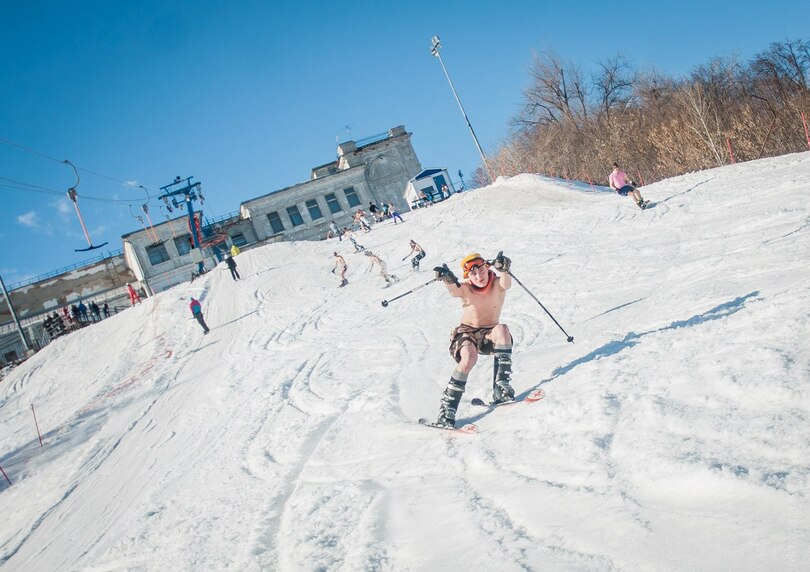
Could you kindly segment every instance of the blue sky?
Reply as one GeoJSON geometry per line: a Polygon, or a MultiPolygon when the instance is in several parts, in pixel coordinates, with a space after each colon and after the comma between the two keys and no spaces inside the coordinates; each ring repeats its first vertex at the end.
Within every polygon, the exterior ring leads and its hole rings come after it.
{"type": "MultiPolygon", "coordinates": [[[[711,3],[683,1],[662,6],[652,2],[283,2],[86,2],[4,2],[0,33],[0,236],[7,247],[0,254],[0,274],[8,285],[121,247],[120,235],[141,227],[134,215],[147,197],[138,184],[155,193],[178,175],[202,181],[208,217],[238,210],[239,202],[308,179],[310,168],[335,159],[335,140],[360,139],[402,124],[413,134],[412,142],[423,167],[443,167],[469,175],[479,165],[478,154],[437,60],[429,54],[431,35],[441,36],[443,59],[485,152],[492,149],[509,134],[509,120],[517,114],[533,53],[549,48],[587,70],[595,62],[622,53],[640,70],[652,67],[678,77],[714,56],[749,58],[775,41],[807,38],[810,4],[805,1],[711,3]],[[76,182],[66,158],[80,168],[79,205],[94,244],[109,243],[91,254],[74,251],[88,245],[65,191],[76,182]]],[[[152,221],[163,220],[152,198],[152,221]]]]}

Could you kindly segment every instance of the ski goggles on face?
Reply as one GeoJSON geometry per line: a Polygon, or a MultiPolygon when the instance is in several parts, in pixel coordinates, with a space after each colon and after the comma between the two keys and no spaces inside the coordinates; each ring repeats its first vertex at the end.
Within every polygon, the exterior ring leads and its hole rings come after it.
{"type": "Polygon", "coordinates": [[[486,267],[486,261],[481,257],[478,257],[465,260],[462,266],[463,272],[463,277],[468,278],[469,273],[473,270],[477,270],[481,268],[486,267]]]}
{"type": "Polygon", "coordinates": [[[467,273],[469,274],[472,273],[478,273],[478,271],[483,270],[487,270],[487,265],[485,264],[479,264],[471,266],[467,273]]]}

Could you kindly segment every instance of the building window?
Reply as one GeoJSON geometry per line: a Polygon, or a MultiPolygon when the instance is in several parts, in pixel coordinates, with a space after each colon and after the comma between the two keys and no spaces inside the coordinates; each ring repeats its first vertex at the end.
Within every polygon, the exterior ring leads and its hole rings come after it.
{"type": "Polygon", "coordinates": [[[191,249],[192,244],[191,240],[191,235],[187,234],[182,236],[174,238],[174,243],[179,255],[182,256],[189,253],[191,249]]]}
{"type": "Polygon", "coordinates": [[[304,224],[304,222],[299,210],[298,209],[297,205],[292,205],[294,206],[287,207],[287,213],[294,227],[304,224]]]}
{"type": "Polygon", "coordinates": [[[238,247],[242,247],[246,245],[247,245],[247,241],[244,236],[243,233],[238,233],[231,236],[231,240],[233,244],[234,244],[238,247]]]}
{"type": "Polygon", "coordinates": [[[316,200],[310,200],[306,202],[306,206],[309,211],[310,217],[313,221],[323,217],[322,213],[316,200]]]}
{"type": "Polygon", "coordinates": [[[146,251],[151,264],[154,266],[169,260],[170,258],[164,243],[159,243],[157,244],[151,245],[146,248],[146,251]]]}
{"type": "Polygon", "coordinates": [[[344,189],[344,193],[348,202],[349,207],[359,206],[361,203],[354,188],[352,187],[348,187],[350,188],[344,189]]]}
{"type": "Polygon", "coordinates": [[[267,215],[273,233],[279,233],[284,231],[284,225],[277,211],[273,211],[267,215]]]}
{"type": "Polygon", "coordinates": [[[325,197],[330,213],[334,214],[338,213],[342,211],[342,209],[335,194],[329,192],[325,197]]]}

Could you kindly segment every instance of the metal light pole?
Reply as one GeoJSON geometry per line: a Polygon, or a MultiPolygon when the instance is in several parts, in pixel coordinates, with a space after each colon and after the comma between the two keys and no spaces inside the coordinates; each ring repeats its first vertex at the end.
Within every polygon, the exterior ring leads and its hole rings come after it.
{"type": "Polygon", "coordinates": [[[27,351],[31,353],[32,348],[20,323],[11,301],[9,293],[1,276],[0,277],[0,287],[4,296],[11,315],[16,326],[22,342],[27,351]]]}
{"type": "Polygon", "coordinates": [[[494,178],[490,169],[485,155],[481,147],[464,109],[444,64],[439,51],[441,46],[440,40],[438,36],[433,36],[432,41],[431,54],[436,57],[439,61],[450,86],[453,94],[470,131],[476,147],[481,157],[484,167],[491,182],[494,182],[494,178]]]}

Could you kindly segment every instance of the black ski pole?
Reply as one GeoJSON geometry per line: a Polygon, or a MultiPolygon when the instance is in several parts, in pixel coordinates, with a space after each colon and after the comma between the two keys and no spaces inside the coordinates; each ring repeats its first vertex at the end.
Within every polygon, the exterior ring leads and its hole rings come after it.
{"type": "Polygon", "coordinates": [[[389,303],[406,296],[414,292],[431,284],[438,279],[435,278],[425,283],[410,290],[390,300],[383,300],[381,303],[383,307],[388,307],[389,303]]]}
{"type": "Polygon", "coordinates": [[[535,295],[530,291],[526,287],[511,271],[507,271],[510,275],[541,307],[552,320],[567,337],[567,342],[573,343],[574,339],[573,336],[568,335],[566,331],[562,327],[553,316],[545,307],[535,295]]]}
{"type": "MultiPolygon", "coordinates": [[[[574,339],[573,336],[568,335],[562,327],[553,316],[533,293],[510,271],[506,271],[524,290],[527,293],[535,300],[552,320],[567,337],[567,342],[573,343],[574,339]]],[[[491,266],[495,263],[495,260],[490,260],[486,263],[491,266]]],[[[497,260],[502,254],[501,250],[496,258],[497,260]]]]}

